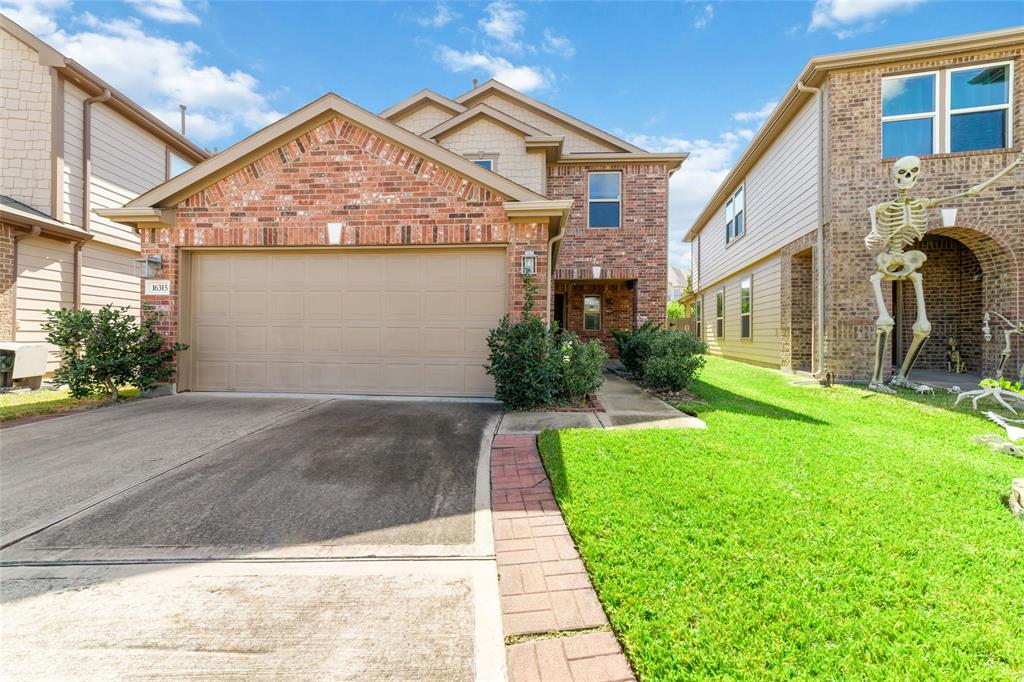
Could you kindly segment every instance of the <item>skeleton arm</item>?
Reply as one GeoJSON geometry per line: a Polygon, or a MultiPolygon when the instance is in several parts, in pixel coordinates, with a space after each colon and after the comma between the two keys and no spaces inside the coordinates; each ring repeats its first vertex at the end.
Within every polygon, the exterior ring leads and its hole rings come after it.
{"type": "Polygon", "coordinates": [[[882,247],[886,244],[887,240],[886,236],[882,235],[878,228],[878,220],[877,216],[878,206],[876,205],[868,208],[871,224],[871,230],[864,240],[865,245],[869,250],[875,248],[882,247]]]}
{"type": "Polygon", "coordinates": [[[976,195],[984,191],[1000,179],[1012,171],[1018,166],[1024,164],[1024,152],[1022,152],[1010,165],[988,180],[972,187],[965,192],[936,199],[927,200],[927,207],[934,207],[960,199],[976,195]]]}

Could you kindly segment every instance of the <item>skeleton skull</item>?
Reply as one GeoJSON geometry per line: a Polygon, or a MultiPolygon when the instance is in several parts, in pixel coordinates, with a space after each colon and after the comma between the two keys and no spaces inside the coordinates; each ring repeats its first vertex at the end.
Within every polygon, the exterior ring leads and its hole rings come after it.
{"type": "Polygon", "coordinates": [[[915,156],[905,156],[897,160],[894,165],[892,171],[893,179],[898,189],[908,189],[914,186],[918,175],[920,171],[920,159],[915,156]]]}

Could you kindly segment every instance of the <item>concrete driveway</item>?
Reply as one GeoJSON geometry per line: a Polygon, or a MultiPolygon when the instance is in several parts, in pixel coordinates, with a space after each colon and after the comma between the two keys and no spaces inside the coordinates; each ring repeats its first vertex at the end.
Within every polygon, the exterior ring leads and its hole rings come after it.
{"type": "Polygon", "coordinates": [[[183,394],[3,430],[0,453],[0,628],[0,677],[7,679],[58,679],[143,678],[432,680],[503,679],[504,657],[489,510],[489,444],[499,412],[493,403],[400,401],[183,394]]]}

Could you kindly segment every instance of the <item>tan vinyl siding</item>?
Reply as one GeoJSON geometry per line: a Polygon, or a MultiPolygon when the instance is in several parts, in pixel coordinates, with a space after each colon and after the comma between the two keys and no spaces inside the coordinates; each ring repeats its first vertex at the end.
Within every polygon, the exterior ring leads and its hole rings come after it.
{"type": "Polygon", "coordinates": [[[438,106],[430,104],[426,104],[392,121],[394,123],[418,135],[452,118],[453,114],[438,106]]]}
{"type": "MultiPolygon", "coordinates": [[[[127,121],[105,105],[97,104],[92,107],[92,157],[91,204],[92,209],[118,207],[166,180],[166,149],[164,145],[137,126],[127,121]]],[[[109,221],[94,214],[91,218],[92,230],[99,240],[137,250],[139,246],[139,238],[130,227],[109,221]]]]}
{"type": "Polygon", "coordinates": [[[544,151],[531,152],[526,151],[524,139],[521,133],[515,132],[486,118],[478,118],[438,140],[439,145],[468,158],[473,158],[479,154],[486,155],[497,154],[494,171],[503,176],[538,193],[543,193],[546,168],[544,151]]]}
{"type": "Polygon", "coordinates": [[[138,317],[140,308],[140,280],[133,275],[133,261],[137,254],[90,242],[82,249],[82,285],[81,300],[83,307],[94,309],[109,304],[128,308],[131,315],[138,317]]]}
{"type": "MultiPolygon", "coordinates": [[[[44,343],[46,334],[41,328],[46,319],[45,310],[72,306],[73,300],[73,249],[69,243],[41,237],[30,237],[19,242],[16,287],[16,311],[17,327],[15,341],[30,343],[44,343]]],[[[58,366],[59,358],[51,348],[50,361],[46,370],[51,372],[58,366]]]]}
{"type": "Polygon", "coordinates": [[[701,286],[709,285],[735,271],[772,253],[801,236],[816,229],[817,166],[818,122],[812,100],[803,107],[780,136],[760,158],[745,178],[745,234],[726,245],[726,224],[724,203],[701,232],[701,286]]]}
{"type": "Polygon", "coordinates": [[[81,198],[82,188],[82,130],[83,102],[87,95],[82,91],[65,81],[64,92],[64,157],[62,185],[63,208],[65,221],[77,227],[83,227],[81,198]]]}
{"type": "Polygon", "coordinates": [[[778,257],[774,257],[734,274],[723,282],[701,292],[704,298],[702,327],[709,354],[739,360],[776,367],[780,366],[780,261],[778,257]],[[740,281],[747,277],[752,277],[751,298],[751,339],[741,339],[740,302],[740,281]],[[716,294],[724,288],[725,294],[724,317],[724,336],[716,338],[716,294]]]}
{"type": "Polygon", "coordinates": [[[514,102],[498,94],[492,94],[478,101],[507,114],[521,121],[546,132],[551,135],[565,136],[564,147],[564,153],[615,151],[621,151],[617,148],[584,135],[538,112],[514,102]]]}

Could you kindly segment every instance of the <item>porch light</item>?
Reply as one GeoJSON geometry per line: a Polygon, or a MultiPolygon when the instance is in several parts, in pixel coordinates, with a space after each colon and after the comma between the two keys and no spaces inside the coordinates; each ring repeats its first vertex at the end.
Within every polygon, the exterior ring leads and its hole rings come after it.
{"type": "Polygon", "coordinates": [[[338,245],[341,243],[342,223],[334,222],[336,223],[327,223],[328,239],[329,244],[334,245],[338,245]]]}
{"type": "Polygon", "coordinates": [[[532,251],[526,251],[522,258],[521,272],[525,275],[532,275],[536,274],[537,264],[537,258],[534,252],[532,251]]]}
{"type": "Polygon", "coordinates": [[[942,219],[944,227],[951,227],[956,226],[957,208],[941,208],[942,219]]]}
{"type": "Polygon", "coordinates": [[[162,256],[158,255],[154,255],[145,258],[133,260],[133,275],[142,279],[151,279],[156,277],[162,267],[162,256]]]}

